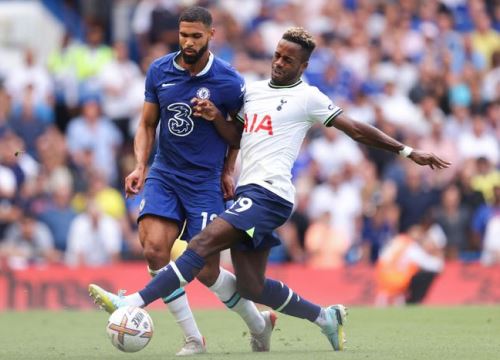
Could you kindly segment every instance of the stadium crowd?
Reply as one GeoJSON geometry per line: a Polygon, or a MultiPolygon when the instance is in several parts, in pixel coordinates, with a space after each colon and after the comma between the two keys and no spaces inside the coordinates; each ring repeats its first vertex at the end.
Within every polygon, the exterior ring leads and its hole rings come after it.
{"type": "Polygon", "coordinates": [[[346,0],[342,1],[244,0],[183,1],[179,0],[126,1],[125,20],[131,19],[127,37],[112,24],[119,16],[97,16],[78,1],[66,1],[80,11],[86,27],[83,39],[69,29],[59,49],[43,60],[31,48],[24,49],[24,62],[9,70],[0,69],[0,262],[19,269],[30,264],[59,263],[96,266],[126,259],[142,259],[135,222],[141,197],[124,199],[123,180],[134,166],[133,137],[144,99],[144,76],[152,60],[177,49],[177,16],[184,7],[195,3],[208,7],[215,18],[216,35],[210,46],[211,51],[233,65],[248,82],[269,77],[274,47],[286,28],[297,24],[314,33],[318,45],[303,79],[321,90],[356,119],[373,124],[404,143],[437,154],[454,164],[449,170],[431,172],[393,154],[361,146],[332,128],[313,127],[294,166],[294,180],[297,190],[296,208],[290,220],[279,230],[284,245],[273,250],[271,258],[276,262],[294,262],[325,268],[360,262],[389,265],[402,259],[426,271],[440,272],[445,260],[480,261],[486,265],[500,262],[500,5],[494,1],[468,0],[346,0]]]}

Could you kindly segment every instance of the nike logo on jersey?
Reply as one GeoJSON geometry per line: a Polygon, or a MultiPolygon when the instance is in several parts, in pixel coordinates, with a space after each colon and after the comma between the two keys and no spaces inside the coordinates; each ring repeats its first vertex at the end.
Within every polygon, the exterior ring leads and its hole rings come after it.
{"type": "Polygon", "coordinates": [[[160,86],[163,88],[170,87],[170,86],[174,86],[176,84],[174,83],[164,83],[160,86]]]}

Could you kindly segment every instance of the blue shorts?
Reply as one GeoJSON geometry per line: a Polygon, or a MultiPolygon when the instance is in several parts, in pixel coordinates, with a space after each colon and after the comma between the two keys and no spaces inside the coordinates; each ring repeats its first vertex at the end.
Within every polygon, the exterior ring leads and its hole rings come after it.
{"type": "Polygon", "coordinates": [[[222,191],[220,181],[216,181],[200,183],[196,183],[188,181],[172,174],[165,173],[155,169],[151,171],[146,180],[143,191],[138,221],[145,215],[154,215],[176,221],[181,229],[186,220],[186,228],[182,234],[181,238],[188,241],[195,235],[199,233],[203,228],[225,209],[222,191]]]}
{"type": "Polygon", "coordinates": [[[242,230],[248,235],[247,239],[240,243],[235,248],[240,250],[247,251],[260,250],[269,248],[280,245],[281,241],[273,231],[286,222],[292,212],[293,204],[261,186],[251,184],[236,188],[236,200],[233,205],[219,216],[236,228],[242,230]]]}

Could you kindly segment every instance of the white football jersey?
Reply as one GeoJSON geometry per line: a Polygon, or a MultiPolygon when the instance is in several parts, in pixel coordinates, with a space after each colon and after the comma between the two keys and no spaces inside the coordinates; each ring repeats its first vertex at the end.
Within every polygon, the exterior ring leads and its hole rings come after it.
{"type": "Polygon", "coordinates": [[[316,122],[320,122],[328,126],[336,116],[342,113],[342,109],[332,103],[330,99],[315,87],[309,85],[300,80],[295,84],[288,86],[274,86],[268,80],[249,83],[244,99],[244,104],[237,118],[244,123],[240,148],[242,163],[241,173],[237,185],[258,184],[290,202],[294,203],[295,190],[291,180],[291,169],[298,155],[303,140],[310,127],[316,122]]]}

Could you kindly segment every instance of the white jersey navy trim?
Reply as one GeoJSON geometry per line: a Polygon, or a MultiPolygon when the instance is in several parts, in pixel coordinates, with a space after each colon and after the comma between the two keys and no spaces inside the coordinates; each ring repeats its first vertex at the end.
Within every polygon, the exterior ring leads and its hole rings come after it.
{"type": "Polygon", "coordinates": [[[244,98],[243,107],[237,118],[244,123],[240,149],[242,164],[242,169],[237,186],[256,184],[261,186],[290,202],[294,202],[295,192],[291,177],[291,170],[305,136],[310,127],[315,123],[321,123],[329,126],[336,117],[342,113],[342,109],[334,104],[330,99],[316,88],[300,81],[288,86],[276,86],[268,81],[260,81],[247,85],[247,91],[244,98]]]}

